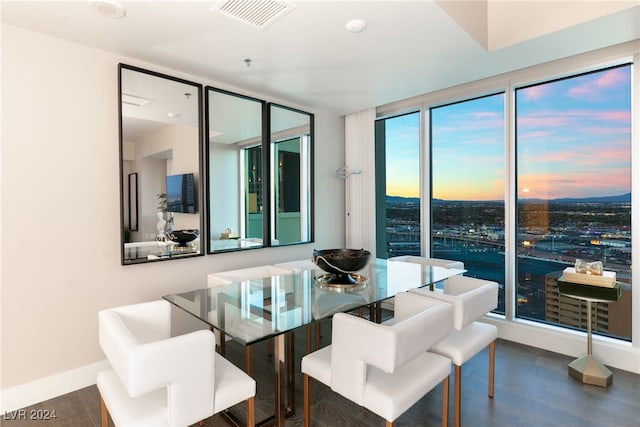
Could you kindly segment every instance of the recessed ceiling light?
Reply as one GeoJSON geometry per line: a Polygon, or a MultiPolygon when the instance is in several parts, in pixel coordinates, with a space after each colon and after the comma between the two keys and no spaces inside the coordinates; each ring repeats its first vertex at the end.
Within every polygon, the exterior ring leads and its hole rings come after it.
{"type": "Polygon", "coordinates": [[[181,114],[176,112],[169,112],[168,115],[168,117],[175,118],[181,117],[181,114]]]}
{"type": "Polygon", "coordinates": [[[364,20],[360,19],[352,19],[345,24],[345,29],[350,32],[357,33],[364,31],[367,27],[367,23],[364,20]]]}
{"type": "Polygon", "coordinates": [[[94,11],[104,16],[112,18],[121,18],[125,16],[126,12],[125,8],[116,0],[89,0],[90,4],[94,11]]]}

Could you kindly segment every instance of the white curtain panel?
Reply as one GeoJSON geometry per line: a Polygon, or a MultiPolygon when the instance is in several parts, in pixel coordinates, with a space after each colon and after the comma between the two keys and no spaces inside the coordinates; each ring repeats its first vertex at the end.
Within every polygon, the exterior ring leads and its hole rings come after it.
{"type": "Polygon", "coordinates": [[[363,248],[370,251],[374,257],[376,244],[375,233],[375,136],[374,132],[376,112],[374,108],[345,116],[345,165],[346,169],[345,190],[345,211],[346,247],[356,249],[363,248]]]}

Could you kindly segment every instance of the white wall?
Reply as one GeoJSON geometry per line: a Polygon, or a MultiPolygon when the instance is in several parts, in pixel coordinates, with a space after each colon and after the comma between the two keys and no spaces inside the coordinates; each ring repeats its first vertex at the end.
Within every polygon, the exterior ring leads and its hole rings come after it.
{"type": "Polygon", "coordinates": [[[212,223],[209,224],[213,240],[219,240],[221,234],[228,228],[238,235],[240,231],[240,208],[241,204],[240,191],[240,180],[239,157],[240,153],[236,144],[224,144],[212,143],[209,158],[210,165],[209,172],[214,184],[210,187],[211,213],[212,223]]]}
{"type": "MultiPolygon", "coordinates": [[[[220,254],[148,264],[120,266],[120,250],[117,64],[122,62],[219,87],[223,84],[207,80],[2,24],[2,51],[1,236],[1,379],[2,399],[0,411],[15,409],[91,384],[104,357],[97,343],[97,312],[104,308],[156,299],[165,294],[206,286],[206,273],[264,263],[271,263],[301,258],[303,253],[311,254],[314,247],[341,247],[344,241],[343,182],[332,173],[344,164],[344,118],[315,110],[315,214],[316,242],[308,245],[255,250],[245,253],[220,254]]],[[[287,104],[286,100],[266,99],[287,104]]]]}

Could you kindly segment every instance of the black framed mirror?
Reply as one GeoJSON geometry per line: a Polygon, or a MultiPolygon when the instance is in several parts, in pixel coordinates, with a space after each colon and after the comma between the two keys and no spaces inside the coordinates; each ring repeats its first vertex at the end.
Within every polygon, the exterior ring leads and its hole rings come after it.
{"type": "Polygon", "coordinates": [[[267,181],[264,173],[262,150],[264,143],[264,118],[267,106],[264,101],[208,86],[205,93],[206,141],[206,150],[205,154],[208,183],[207,200],[208,252],[213,253],[265,247],[265,224],[267,181]]]}
{"type": "Polygon", "coordinates": [[[268,104],[262,100],[212,87],[205,87],[205,132],[206,138],[207,204],[208,253],[215,253],[313,242],[313,114],[276,104],[268,104]]]}
{"type": "Polygon", "coordinates": [[[200,234],[204,224],[202,210],[203,190],[202,159],[202,85],[182,79],[124,64],[119,64],[120,164],[122,265],[126,265],[203,255],[204,251],[200,241],[200,234]]]}
{"type": "Polygon", "coordinates": [[[313,242],[313,163],[313,136],[314,118],[313,114],[276,104],[269,104],[269,124],[270,198],[270,246],[277,246],[313,242]]]}

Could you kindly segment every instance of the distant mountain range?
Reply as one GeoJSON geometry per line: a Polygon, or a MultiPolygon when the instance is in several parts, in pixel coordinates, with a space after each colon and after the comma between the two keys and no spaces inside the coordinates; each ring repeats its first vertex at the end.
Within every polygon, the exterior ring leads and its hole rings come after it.
{"type": "MultiPolygon", "coordinates": [[[[538,199],[534,198],[519,200],[522,202],[529,203],[542,202],[565,203],[631,203],[631,193],[626,193],[621,195],[577,198],[538,199]]],[[[391,196],[387,195],[386,197],[387,203],[406,203],[408,204],[419,203],[419,198],[409,197],[391,196]]],[[[456,202],[461,203],[466,203],[477,202],[479,201],[461,200],[452,200],[432,199],[435,204],[456,202]]],[[[502,200],[495,200],[493,201],[483,201],[490,203],[502,203],[502,200]]]]}

